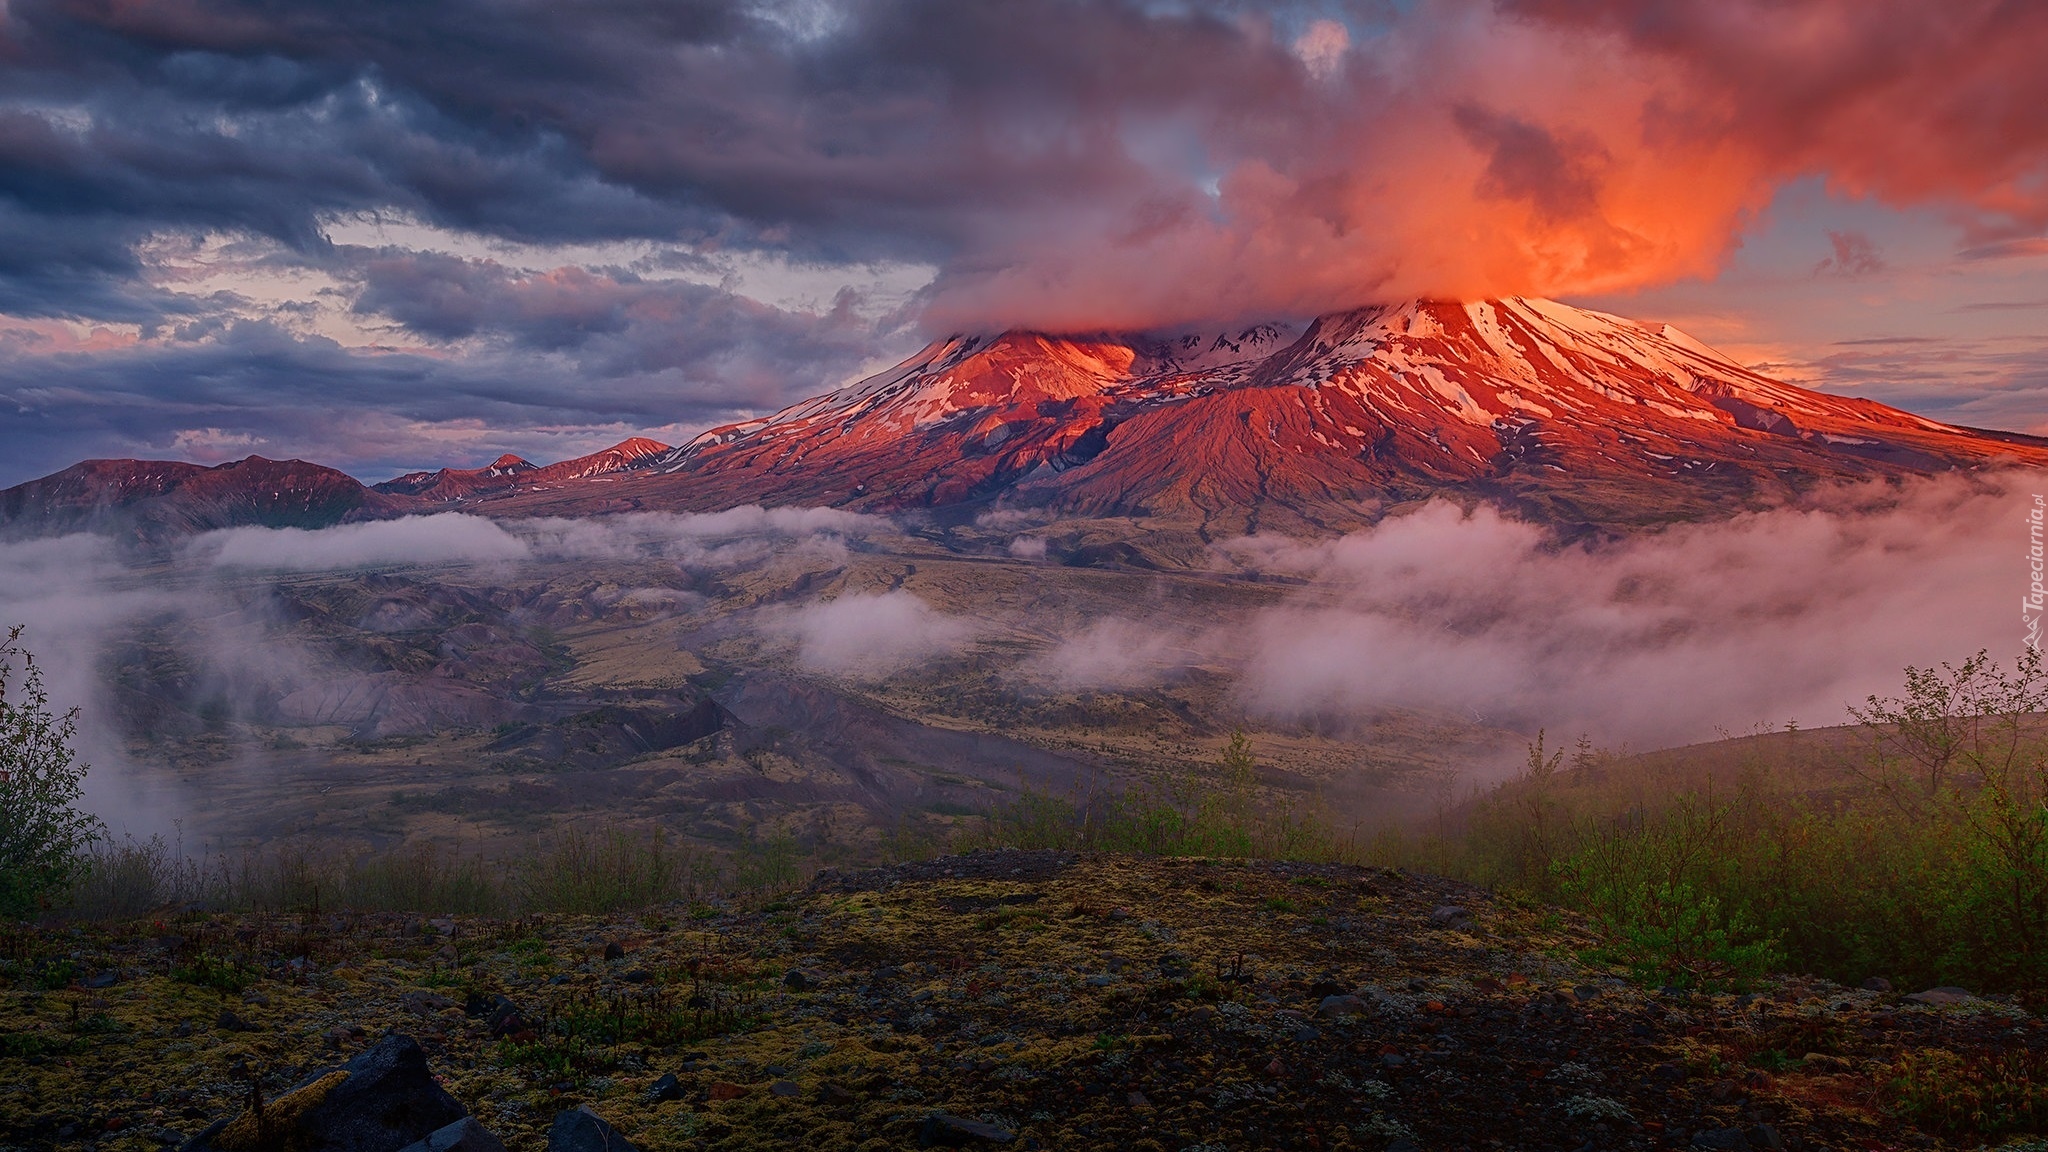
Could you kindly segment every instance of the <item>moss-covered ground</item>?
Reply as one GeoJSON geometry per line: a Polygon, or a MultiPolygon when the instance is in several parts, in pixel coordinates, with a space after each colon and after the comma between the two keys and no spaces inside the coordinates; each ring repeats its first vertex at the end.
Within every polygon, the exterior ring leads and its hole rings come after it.
{"type": "Polygon", "coordinates": [[[1019,1147],[1147,1150],[1737,1147],[1993,1147],[2048,1120],[2037,1087],[2045,1040],[2040,1023],[2009,1004],[1973,998],[1935,1004],[1785,977],[1738,996],[1637,988],[1589,959],[1601,942],[1571,915],[1496,901],[1482,890],[1408,873],[1352,867],[993,851],[864,872],[824,873],[805,890],[745,907],[679,906],[630,917],[435,918],[314,912],[259,917],[188,912],[130,923],[23,930],[6,939],[0,1006],[0,1147],[141,1150],[169,1145],[242,1108],[253,1091],[274,1098],[392,1029],[416,1036],[448,1089],[516,1152],[539,1149],[557,1112],[586,1103],[643,1148],[916,1148],[926,1117],[940,1111],[1008,1129],[1019,1147]]]}

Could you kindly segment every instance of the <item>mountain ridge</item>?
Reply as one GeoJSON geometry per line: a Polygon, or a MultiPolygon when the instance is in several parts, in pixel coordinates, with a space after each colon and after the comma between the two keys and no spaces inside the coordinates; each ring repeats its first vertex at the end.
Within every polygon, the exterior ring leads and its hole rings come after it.
{"type": "MultiPolygon", "coordinates": [[[[410,473],[356,493],[329,479],[330,499],[299,509],[213,496],[196,511],[156,516],[163,529],[399,515],[457,507],[493,516],[600,514],[634,510],[713,511],[744,504],[833,507],[882,514],[924,509],[957,519],[1004,508],[1062,517],[1143,519],[1184,526],[1203,537],[1267,530],[1320,533],[1363,527],[1402,505],[1436,496],[1494,502],[1521,516],[1561,526],[1623,531],[1779,502],[1821,485],[2007,466],[2048,467],[2048,439],[1947,425],[1869,400],[1811,391],[1756,373],[1678,329],[1529,297],[1467,302],[1416,300],[1323,315],[1306,326],[1257,323],[1209,333],[1057,335],[1027,331],[942,337],[895,367],[756,418],[711,429],[674,448],[638,436],[601,452],[543,467],[509,454],[482,468],[410,473]]],[[[115,462],[96,462],[89,475],[56,482],[86,465],[0,493],[0,525],[16,528],[89,521],[54,509],[178,498],[146,489],[169,464],[130,462],[132,477],[111,476],[115,462]],[[106,491],[85,495],[95,475],[106,491]]]]}
{"type": "Polygon", "coordinates": [[[878,512],[982,502],[1081,517],[1143,516],[1191,521],[1226,532],[1273,526],[1319,530],[1368,523],[1393,505],[1439,493],[1495,500],[1542,519],[1610,523],[1658,522],[1664,503],[1688,516],[1794,493],[1813,484],[2008,464],[2048,465],[2048,439],[1957,429],[1870,401],[1809,391],[1755,373],[1678,330],[1535,299],[1476,302],[1413,301],[1321,316],[1291,341],[1248,341],[1241,354],[1192,368],[1148,358],[1144,338],[1052,338],[1033,333],[941,340],[897,368],[757,420],[708,431],[654,463],[653,472],[697,477],[696,499],[829,504],[878,512]],[[1021,360],[1036,370],[999,395],[986,378],[1021,360]]]}

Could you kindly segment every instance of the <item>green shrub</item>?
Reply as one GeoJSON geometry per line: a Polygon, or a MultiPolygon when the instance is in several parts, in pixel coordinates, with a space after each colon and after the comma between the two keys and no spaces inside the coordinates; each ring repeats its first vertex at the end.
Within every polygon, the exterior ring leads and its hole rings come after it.
{"type": "Polygon", "coordinates": [[[102,833],[98,820],[76,809],[87,767],[77,761],[70,745],[76,733],[77,709],[53,715],[40,670],[32,654],[18,645],[23,629],[15,626],[0,644],[0,916],[23,918],[46,906],[52,895],[61,891],[79,870],[79,854],[102,833]]]}
{"type": "Polygon", "coordinates": [[[258,981],[260,975],[256,970],[235,960],[224,958],[209,952],[200,952],[172,967],[170,975],[173,980],[218,992],[223,995],[239,995],[258,981]]]}
{"type": "Polygon", "coordinates": [[[1397,843],[1398,862],[1461,876],[1531,900],[1559,902],[1591,913],[1614,933],[1612,957],[1650,980],[1738,984],[1765,965],[1783,964],[1852,984],[1877,974],[1908,985],[1962,984],[1983,991],[2048,988],[2048,718],[2048,678],[2033,652],[2007,670],[1980,654],[1958,666],[1905,670],[1905,693],[1851,710],[1857,726],[1826,738],[1792,732],[1623,760],[1582,743],[1570,759],[1535,740],[1524,772],[1467,805],[1437,835],[1397,843]]]}
{"type": "Polygon", "coordinates": [[[1966,1055],[1939,1049],[1924,1049],[1903,1054],[1887,1072],[1884,1085],[1893,1113],[1929,1128],[1985,1136],[2016,1132],[2037,1132],[2048,1126],[2048,1058],[2017,1048],[1966,1055]]]}

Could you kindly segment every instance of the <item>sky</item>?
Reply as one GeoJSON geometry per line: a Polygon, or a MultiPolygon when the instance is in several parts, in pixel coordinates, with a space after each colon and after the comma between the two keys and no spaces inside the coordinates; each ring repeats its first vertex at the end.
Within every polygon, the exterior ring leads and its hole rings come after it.
{"type": "Polygon", "coordinates": [[[1205,0],[848,0],[0,0],[0,486],[102,455],[223,462],[253,453],[328,462],[371,482],[418,467],[478,464],[508,450],[545,463],[641,434],[675,442],[881,368],[950,330],[1180,329],[1317,313],[1412,296],[1544,295],[1679,327],[1776,376],[1966,424],[2048,433],[2048,22],[2036,0],[1372,0],[1279,4],[1205,0]]]}

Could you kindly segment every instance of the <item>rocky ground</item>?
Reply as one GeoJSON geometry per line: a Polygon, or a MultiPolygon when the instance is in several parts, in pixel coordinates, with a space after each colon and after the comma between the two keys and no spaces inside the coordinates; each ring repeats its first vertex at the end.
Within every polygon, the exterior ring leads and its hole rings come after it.
{"type": "Polygon", "coordinates": [[[1448,880],[1363,868],[998,851],[817,878],[807,890],[747,910],[708,904],[631,917],[481,921],[315,913],[261,917],[185,913],[138,924],[33,930],[7,939],[0,1021],[0,1147],[141,1150],[192,1143],[191,1148],[319,1147],[306,1125],[378,1084],[365,1069],[421,1057],[448,1101],[389,1113],[377,1141],[324,1145],[390,1152],[467,1112],[474,1124],[441,1137],[522,1149],[599,1147],[620,1136],[638,1148],[895,1149],[934,1145],[1189,1151],[1252,1149],[1980,1148],[2024,1134],[2048,1048],[2041,1024],[2016,1006],[1955,992],[1915,998],[1785,977],[1740,997],[1644,989],[1582,959],[1599,941],[1568,914],[1514,906],[1448,880]]]}

